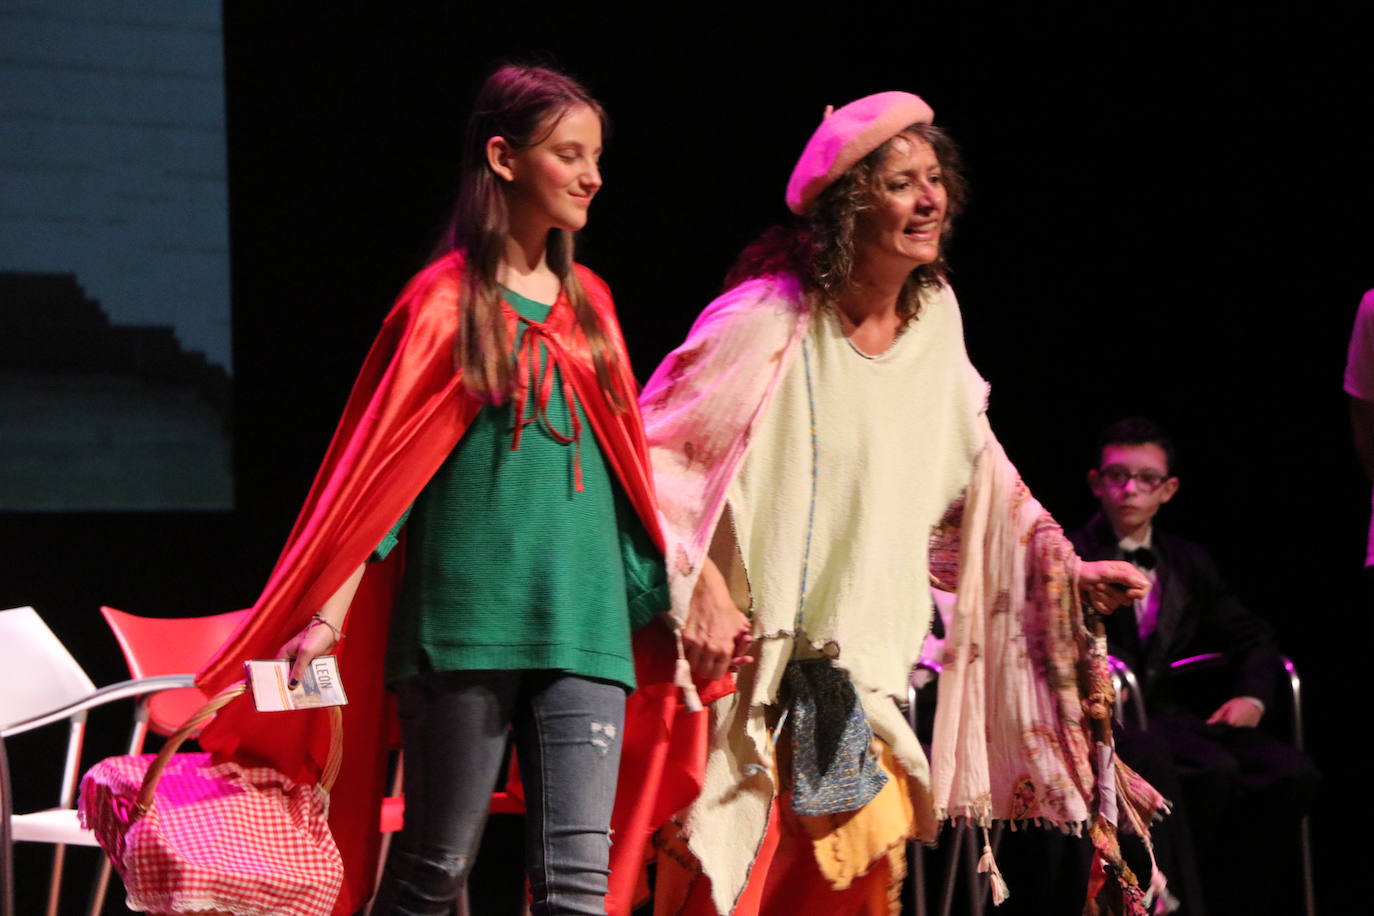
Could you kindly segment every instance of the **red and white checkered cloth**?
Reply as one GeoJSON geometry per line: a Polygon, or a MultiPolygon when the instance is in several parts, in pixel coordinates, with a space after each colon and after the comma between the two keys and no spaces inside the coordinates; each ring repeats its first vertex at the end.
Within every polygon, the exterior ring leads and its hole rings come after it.
{"type": "Polygon", "coordinates": [[[194,913],[214,911],[241,916],[329,916],[343,881],[343,863],[327,825],[328,795],[317,785],[297,785],[272,768],[245,768],[231,762],[212,765],[208,754],[173,755],[157,786],[154,804],[144,817],[130,823],[131,810],[153,755],[108,758],[93,767],[83,778],[78,806],[82,823],[89,826],[124,878],[130,909],[155,913],[194,913]]]}

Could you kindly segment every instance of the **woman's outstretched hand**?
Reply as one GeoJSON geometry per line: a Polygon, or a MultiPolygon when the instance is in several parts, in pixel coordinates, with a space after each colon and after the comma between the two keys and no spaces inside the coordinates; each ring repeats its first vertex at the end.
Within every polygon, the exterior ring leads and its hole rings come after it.
{"type": "Polygon", "coordinates": [[[693,593],[688,618],[682,630],[682,638],[685,656],[695,676],[708,680],[717,680],[728,671],[753,661],[753,657],[747,654],[752,643],[749,620],[736,606],[730,595],[722,574],[711,560],[707,557],[693,593]]]}
{"type": "Polygon", "coordinates": [[[1083,562],[1079,568],[1079,583],[1085,599],[1097,613],[1110,614],[1118,607],[1130,605],[1146,596],[1150,586],[1149,580],[1132,564],[1118,560],[1083,562]]]}

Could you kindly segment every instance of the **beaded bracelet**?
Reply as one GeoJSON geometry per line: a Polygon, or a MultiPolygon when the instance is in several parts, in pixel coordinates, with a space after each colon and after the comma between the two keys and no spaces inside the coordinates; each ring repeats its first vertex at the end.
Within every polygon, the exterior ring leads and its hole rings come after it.
{"type": "Polygon", "coordinates": [[[318,613],[312,615],[312,621],[323,624],[329,628],[333,633],[335,637],[335,643],[339,642],[344,638],[344,634],[341,629],[333,624],[318,613]]]}

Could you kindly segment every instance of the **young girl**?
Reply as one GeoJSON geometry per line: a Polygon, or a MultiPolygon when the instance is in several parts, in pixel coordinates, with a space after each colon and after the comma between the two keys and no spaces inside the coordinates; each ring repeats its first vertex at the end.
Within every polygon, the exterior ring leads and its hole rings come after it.
{"type": "MultiPolygon", "coordinates": [[[[367,851],[376,835],[374,797],[383,771],[375,743],[386,722],[375,685],[385,681],[398,697],[405,765],[405,824],[391,851],[373,914],[448,914],[474,859],[509,728],[513,727],[527,798],[527,864],[536,913],[605,913],[609,850],[608,837],[627,691],[635,686],[630,632],[667,606],[665,578],[634,383],[607,287],[573,259],[573,241],[601,184],[602,109],[576,81],[545,68],[505,66],[492,75],[477,96],[465,143],[460,192],[445,252],[411,282],[388,318],[364,368],[305,508],[250,624],[201,676],[212,687],[232,664],[266,645],[293,659],[293,681],[317,654],[337,652],[351,701],[345,722],[348,759],[334,792],[332,825],[348,864],[348,886],[336,912],[350,912],[366,894],[367,851]]],[[[255,736],[240,717],[222,717],[206,736],[212,746],[302,769],[322,756],[319,727],[296,757],[255,736]]]]}

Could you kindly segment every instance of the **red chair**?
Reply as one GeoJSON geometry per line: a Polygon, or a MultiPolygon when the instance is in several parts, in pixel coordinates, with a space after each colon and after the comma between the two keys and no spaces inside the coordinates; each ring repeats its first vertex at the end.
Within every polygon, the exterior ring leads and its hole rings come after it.
{"type": "MultiPolygon", "coordinates": [[[[383,836],[379,852],[377,881],[380,885],[392,834],[401,830],[404,822],[405,801],[402,792],[404,758],[398,752],[396,767],[389,796],[382,800],[379,822],[379,829],[383,836]]],[[[490,813],[523,815],[526,811],[523,787],[520,778],[517,757],[511,751],[505,789],[491,793],[490,813]]],[[[467,916],[470,912],[467,888],[465,884],[455,904],[455,916],[467,916]]],[[[527,881],[526,892],[526,902],[522,911],[526,916],[529,912],[527,881]]],[[[371,907],[370,903],[367,912],[370,916],[371,907]]]]}
{"type": "MultiPolygon", "coordinates": [[[[151,618],[138,616],[103,606],[101,612],[120,646],[132,677],[138,678],[198,671],[233,634],[250,613],[248,609],[203,617],[179,618],[151,618]]],[[[147,726],[158,735],[167,736],[175,732],[195,712],[209,700],[197,687],[158,693],[147,701],[147,726]]]]}
{"type": "MultiPolygon", "coordinates": [[[[200,669],[233,634],[252,610],[248,609],[203,617],[181,618],[147,618],[102,606],[101,612],[119,644],[133,679],[176,674],[192,674],[200,669]]],[[[131,754],[141,753],[149,729],[165,738],[176,731],[210,699],[196,687],[164,691],[141,698],[135,713],[134,732],[130,741],[131,754]]],[[[94,896],[98,906],[104,898],[113,867],[107,858],[103,863],[94,896]]]]}

